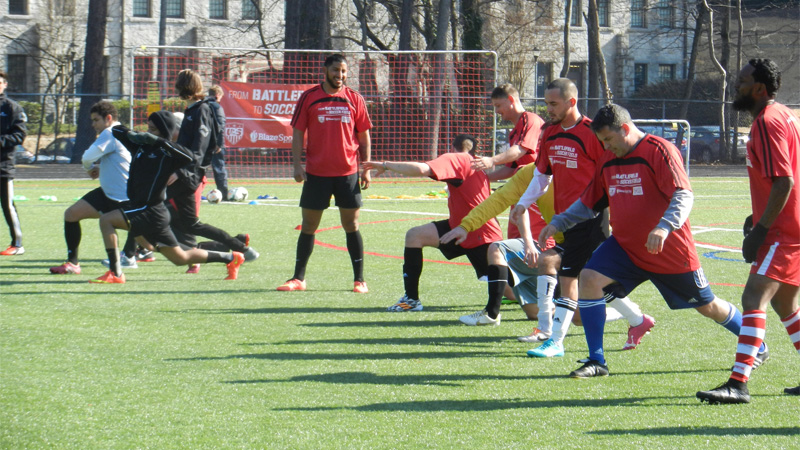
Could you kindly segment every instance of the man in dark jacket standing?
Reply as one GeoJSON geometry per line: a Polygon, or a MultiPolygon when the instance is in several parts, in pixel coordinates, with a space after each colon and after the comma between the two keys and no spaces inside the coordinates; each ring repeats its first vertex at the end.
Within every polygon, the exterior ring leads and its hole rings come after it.
{"type": "Polygon", "coordinates": [[[26,136],[26,116],[21,106],[6,96],[5,91],[8,84],[6,73],[0,71],[0,148],[1,152],[0,163],[0,199],[4,216],[11,236],[11,243],[5,250],[0,251],[0,255],[5,256],[20,255],[24,253],[24,249],[22,245],[22,233],[19,218],[13,200],[14,195],[13,180],[15,173],[15,146],[22,144],[26,136]]]}

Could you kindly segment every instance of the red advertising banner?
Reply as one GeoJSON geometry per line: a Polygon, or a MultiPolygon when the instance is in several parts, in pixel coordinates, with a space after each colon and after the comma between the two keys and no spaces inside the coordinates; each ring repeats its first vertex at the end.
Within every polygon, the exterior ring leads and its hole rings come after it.
{"type": "Polygon", "coordinates": [[[293,132],[290,123],[297,102],[303,92],[315,85],[309,84],[286,84],[246,83],[221,81],[220,86],[225,94],[219,103],[225,111],[226,119],[225,139],[227,148],[291,148],[293,132]]]}

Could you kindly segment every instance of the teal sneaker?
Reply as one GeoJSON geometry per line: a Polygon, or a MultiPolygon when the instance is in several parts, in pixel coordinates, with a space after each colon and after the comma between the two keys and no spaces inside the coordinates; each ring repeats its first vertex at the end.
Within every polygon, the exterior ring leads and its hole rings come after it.
{"type": "Polygon", "coordinates": [[[548,339],[540,346],[536,348],[527,351],[527,355],[531,357],[545,358],[550,357],[560,357],[564,356],[564,351],[563,344],[558,343],[552,339],[548,339]]]}

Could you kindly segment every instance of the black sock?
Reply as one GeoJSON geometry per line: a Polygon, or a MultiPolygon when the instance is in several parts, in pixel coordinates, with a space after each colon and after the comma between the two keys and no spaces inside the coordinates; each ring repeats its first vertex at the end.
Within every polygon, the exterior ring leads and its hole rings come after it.
{"type": "Polygon", "coordinates": [[[208,263],[215,263],[220,262],[225,263],[229,263],[233,261],[233,254],[229,252],[206,251],[208,255],[207,260],[208,263]]]}
{"type": "Polygon", "coordinates": [[[404,288],[406,296],[411,299],[419,300],[419,280],[421,275],[423,264],[423,249],[419,248],[405,247],[404,252],[403,277],[404,288]]]}
{"type": "Polygon", "coordinates": [[[117,277],[121,276],[122,272],[121,266],[118,249],[114,248],[105,248],[109,259],[109,268],[117,277]]]}
{"type": "Polygon", "coordinates": [[[488,316],[493,319],[496,319],[499,314],[504,290],[507,284],[508,272],[508,266],[489,265],[487,270],[488,286],[488,299],[486,309],[488,316]]]}
{"type": "Polygon", "coordinates": [[[135,256],[137,244],[136,245],[135,237],[131,234],[129,232],[122,250],[126,257],[131,258],[135,256]]]}
{"type": "Polygon", "coordinates": [[[67,258],[70,263],[78,265],[78,249],[81,239],[81,227],[80,222],[69,222],[65,221],[64,224],[65,238],[67,246],[67,258]]]}
{"type": "Polygon", "coordinates": [[[314,249],[315,235],[313,234],[306,234],[301,232],[298,238],[296,253],[296,260],[295,271],[292,279],[304,280],[307,263],[314,249]]]}
{"type": "Polygon", "coordinates": [[[363,264],[364,250],[362,237],[360,231],[357,230],[350,233],[346,233],[346,245],[352,262],[354,277],[354,281],[364,282],[363,271],[363,264]]]}

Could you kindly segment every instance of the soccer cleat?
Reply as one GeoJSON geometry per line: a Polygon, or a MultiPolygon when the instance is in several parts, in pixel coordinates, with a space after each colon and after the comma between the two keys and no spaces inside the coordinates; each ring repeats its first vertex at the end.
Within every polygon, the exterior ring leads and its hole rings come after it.
{"type": "Polygon", "coordinates": [[[706,401],[710,404],[738,404],[750,402],[750,395],[746,384],[735,380],[729,379],[727,382],[714,389],[707,391],[700,391],[696,393],[696,396],[701,402],[706,401]]]}
{"type": "Polygon", "coordinates": [[[609,375],[609,371],[607,366],[598,362],[599,361],[589,360],[581,367],[571,372],[569,375],[570,378],[583,378],[600,377],[604,377],[609,375]]]}
{"type": "Polygon", "coordinates": [[[236,280],[238,276],[238,272],[240,267],[244,262],[245,258],[243,254],[239,252],[232,252],[233,256],[233,260],[226,265],[228,273],[228,275],[224,280],[236,280]]]}
{"type": "Polygon", "coordinates": [[[364,281],[355,281],[354,283],[353,292],[356,293],[365,294],[369,292],[367,285],[364,281]]]}
{"type": "Polygon", "coordinates": [[[0,252],[1,257],[2,256],[6,256],[21,255],[25,253],[25,251],[24,247],[20,246],[16,246],[10,245],[4,250],[0,252]]]}
{"type": "Polygon", "coordinates": [[[527,355],[531,357],[547,358],[548,357],[559,357],[564,356],[564,350],[563,345],[557,342],[552,339],[547,339],[542,345],[534,349],[528,350],[527,355]]]}
{"type": "Polygon", "coordinates": [[[758,367],[768,360],[770,356],[767,344],[763,342],[764,347],[764,351],[759,351],[754,359],[753,369],[759,368],[758,367]]]}
{"type": "MultiPolygon", "coordinates": [[[[121,252],[120,257],[120,264],[123,269],[137,269],[138,267],[136,256],[129,258],[121,252]]],[[[105,259],[101,261],[102,265],[110,269],[110,263],[109,259],[105,259]]]]}
{"type": "Polygon", "coordinates": [[[496,326],[501,324],[501,316],[499,313],[496,319],[489,318],[487,311],[485,310],[478,311],[472,314],[468,315],[461,316],[459,320],[466,325],[475,326],[492,325],[496,326]]]}
{"type": "Polygon", "coordinates": [[[49,269],[50,273],[55,274],[80,274],[81,270],[79,264],[73,264],[68,261],[63,264],[59,266],[52,267],[49,269]]]}
{"type": "Polygon", "coordinates": [[[542,331],[536,327],[534,327],[531,334],[526,336],[521,336],[517,337],[518,341],[527,343],[538,342],[542,342],[547,340],[550,336],[542,331]]]}
{"type": "Polygon", "coordinates": [[[786,388],[784,389],[784,393],[788,395],[800,395],[800,384],[799,386],[792,388],[786,388]]]}
{"type": "Polygon", "coordinates": [[[655,324],[654,318],[644,313],[643,318],[643,322],[639,325],[635,327],[629,326],[628,334],[628,338],[622,349],[623,350],[633,350],[639,345],[643,337],[648,334],[655,324]]]}
{"type": "Polygon", "coordinates": [[[257,259],[260,255],[254,248],[250,247],[248,247],[243,254],[245,261],[252,261],[257,259]]]}
{"type": "Polygon", "coordinates": [[[306,284],[304,280],[295,279],[291,279],[286,281],[283,285],[277,287],[277,291],[306,291],[306,284]]]}
{"type": "Polygon", "coordinates": [[[155,257],[153,252],[142,248],[138,248],[135,254],[135,259],[136,257],[137,262],[151,262],[155,261],[155,257]]]}
{"type": "Polygon", "coordinates": [[[395,304],[387,308],[388,313],[389,312],[421,311],[423,309],[423,305],[422,305],[420,300],[410,299],[407,295],[403,295],[395,304]]]}
{"type": "Polygon", "coordinates": [[[189,274],[198,274],[200,270],[200,264],[193,264],[189,265],[187,271],[184,273],[189,274]]]}
{"type": "Polygon", "coordinates": [[[124,273],[117,277],[113,272],[109,270],[105,274],[101,276],[96,279],[89,280],[89,283],[116,284],[123,284],[126,282],[124,273]]]}

